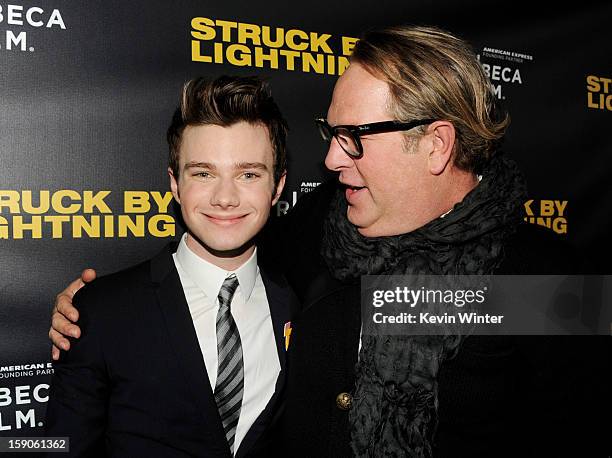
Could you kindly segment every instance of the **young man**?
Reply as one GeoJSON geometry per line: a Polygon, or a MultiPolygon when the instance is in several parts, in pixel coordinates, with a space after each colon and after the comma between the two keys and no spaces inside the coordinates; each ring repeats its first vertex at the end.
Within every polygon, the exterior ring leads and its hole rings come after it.
{"type": "Polygon", "coordinates": [[[186,84],[168,133],[170,156],[168,171],[173,195],[179,204],[187,230],[177,246],[169,246],[151,260],[127,270],[96,280],[73,297],[83,335],[56,364],[47,414],[47,435],[70,437],[70,456],[180,457],[185,456],[227,457],[267,455],[267,432],[278,408],[284,378],[285,350],[283,330],[297,302],[282,276],[259,268],[255,238],[267,221],[271,207],[277,202],[285,182],[286,125],[267,87],[257,79],[222,77],[210,82],[198,78],[186,84]]]}

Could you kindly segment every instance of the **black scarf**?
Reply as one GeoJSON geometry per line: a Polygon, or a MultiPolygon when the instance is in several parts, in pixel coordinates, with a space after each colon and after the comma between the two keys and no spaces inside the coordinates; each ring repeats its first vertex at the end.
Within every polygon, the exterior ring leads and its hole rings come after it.
{"type": "MultiPolygon", "coordinates": [[[[504,244],[522,218],[524,202],[527,194],[524,180],[515,163],[499,153],[489,163],[479,184],[443,218],[437,218],[417,230],[397,236],[368,238],[362,236],[346,218],[347,206],[343,193],[339,191],[333,200],[325,226],[322,253],[334,277],[343,281],[356,279],[363,275],[483,275],[493,273],[502,261],[504,244]]],[[[462,340],[461,336],[364,336],[356,371],[356,384],[349,419],[351,426],[351,447],[356,457],[400,456],[427,457],[432,455],[433,440],[437,424],[437,374],[442,363],[455,355],[462,340]]]]}

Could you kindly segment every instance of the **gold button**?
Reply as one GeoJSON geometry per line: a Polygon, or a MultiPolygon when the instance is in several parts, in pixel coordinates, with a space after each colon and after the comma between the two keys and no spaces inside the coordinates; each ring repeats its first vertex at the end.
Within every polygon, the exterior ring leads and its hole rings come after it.
{"type": "Polygon", "coordinates": [[[349,410],[351,407],[352,402],[352,398],[350,394],[345,392],[338,394],[336,401],[337,407],[342,410],[349,410]]]}

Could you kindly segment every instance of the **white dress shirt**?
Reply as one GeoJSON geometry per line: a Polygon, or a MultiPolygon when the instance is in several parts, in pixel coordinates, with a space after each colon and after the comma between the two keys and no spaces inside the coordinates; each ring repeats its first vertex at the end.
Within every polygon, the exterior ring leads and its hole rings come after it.
{"type": "Polygon", "coordinates": [[[216,385],[218,359],[216,333],[216,319],[219,306],[217,296],[226,277],[232,273],[238,278],[239,285],[231,303],[231,312],[240,334],[243,354],[244,370],[244,387],[241,411],[235,435],[234,454],[238,449],[241,442],[252,425],[264,409],[275,391],[275,386],[280,370],[280,365],[267,296],[257,263],[257,251],[241,266],[237,270],[230,272],[216,266],[196,255],[186,244],[187,234],[184,234],[173,257],[182,285],[194,325],[213,393],[216,385]]]}

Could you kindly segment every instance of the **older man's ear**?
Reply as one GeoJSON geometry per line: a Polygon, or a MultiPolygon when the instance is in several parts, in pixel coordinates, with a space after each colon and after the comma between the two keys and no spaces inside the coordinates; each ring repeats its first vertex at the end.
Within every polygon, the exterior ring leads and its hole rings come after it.
{"type": "Polygon", "coordinates": [[[429,153],[428,160],[429,171],[434,175],[440,175],[452,162],[452,156],[455,144],[455,129],[452,123],[448,121],[436,121],[428,127],[426,135],[422,140],[424,141],[429,153]]]}

